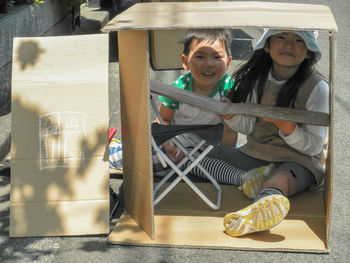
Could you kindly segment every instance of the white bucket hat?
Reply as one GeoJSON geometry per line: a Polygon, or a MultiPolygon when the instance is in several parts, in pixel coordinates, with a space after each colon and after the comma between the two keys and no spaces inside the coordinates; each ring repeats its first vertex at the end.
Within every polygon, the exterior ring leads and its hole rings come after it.
{"type": "MultiPolygon", "coordinates": [[[[317,31],[290,31],[300,36],[304,41],[308,49],[309,50],[315,53],[315,57],[316,63],[321,57],[321,52],[316,39],[317,35],[317,31]]],[[[265,46],[267,38],[268,40],[271,36],[279,34],[287,31],[285,30],[265,29],[264,33],[260,39],[258,41],[254,49],[254,50],[263,49],[265,46]]]]}

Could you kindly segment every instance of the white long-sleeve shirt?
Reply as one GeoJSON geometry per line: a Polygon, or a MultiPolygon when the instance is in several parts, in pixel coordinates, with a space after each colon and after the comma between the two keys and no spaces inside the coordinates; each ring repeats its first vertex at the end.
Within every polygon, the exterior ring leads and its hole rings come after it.
{"type": "MultiPolygon", "coordinates": [[[[289,136],[285,136],[280,129],[279,134],[289,146],[302,153],[311,156],[318,154],[323,150],[323,147],[327,138],[328,130],[328,126],[303,125],[299,126],[297,125],[294,131],[289,136]]],[[[306,106],[306,110],[329,113],[329,87],[327,81],[321,80],[316,85],[307,101],[306,106]]],[[[231,129],[243,134],[250,134],[253,130],[256,121],[256,117],[249,117],[242,115],[234,115],[233,118],[224,120],[231,129]]],[[[274,79],[270,71],[268,79],[278,85],[282,85],[287,81],[278,81],[274,79]]],[[[254,89],[251,103],[257,103],[257,95],[254,89]]]]}

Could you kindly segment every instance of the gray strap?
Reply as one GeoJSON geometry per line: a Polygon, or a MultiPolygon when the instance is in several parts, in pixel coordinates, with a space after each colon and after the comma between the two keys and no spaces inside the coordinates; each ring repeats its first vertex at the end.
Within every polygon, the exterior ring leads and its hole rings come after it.
{"type": "Polygon", "coordinates": [[[298,123],[322,126],[329,126],[329,114],[320,112],[310,111],[280,107],[257,104],[245,103],[234,103],[230,104],[221,102],[200,94],[173,87],[174,86],[157,81],[150,80],[150,88],[151,92],[170,98],[177,101],[192,105],[206,111],[215,113],[221,115],[232,115],[237,114],[255,117],[262,117],[280,120],[291,121],[298,123]]]}

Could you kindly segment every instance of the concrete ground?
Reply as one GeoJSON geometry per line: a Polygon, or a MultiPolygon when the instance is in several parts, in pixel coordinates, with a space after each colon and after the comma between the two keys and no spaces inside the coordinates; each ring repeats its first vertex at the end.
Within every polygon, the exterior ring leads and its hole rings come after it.
{"type": "MultiPolygon", "coordinates": [[[[349,151],[350,123],[349,119],[350,113],[350,77],[347,71],[350,67],[349,49],[350,37],[348,33],[350,4],[347,0],[330,1],[322,0],[295,0],[291,1],[279,0],[273,2],[293,2],[329,5],[338,23],[337,52],[337,58],[335,67],[336,77],[335,89],[334,138],[333,196],[331,212],[329,248],[331,253],[327,254],[269,252],[222,250],[206,249],[176,248],[112,245],[106,242],[107,235],[95,236],[67,237],[8,238],[9,217],[10,169],[2,170],[0,174],[0,254],[1,262],[94,262],[345,262],[349,262],[350,254],[350,219],[350,203],[348,199],[349,187],[349,151]]],[[[119,129],[120,125],[118,112],[119,94],[118,63],[116,58],[115,61],[111,60],[110,67],[110,113],[116,112],[114,118],[115,124],[119,129]]],[[[117,174],[111,174],[111,186],[118,194],[122,183],[122,176],[117,174]]],[[[111,228],[115,224],[122,210],[122,204],[117,210],[111,223],[111,228]]],[[[91,16],[89,20],[94,20],[91,16]]],[[[159,74],[155,72],[151,74],[159,74]]]]}

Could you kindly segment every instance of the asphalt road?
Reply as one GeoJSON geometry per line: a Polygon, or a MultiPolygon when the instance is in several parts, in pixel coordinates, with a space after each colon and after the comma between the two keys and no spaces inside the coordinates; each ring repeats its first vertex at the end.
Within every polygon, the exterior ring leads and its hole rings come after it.
{"type": "MultiPolygon", "coordinates": [[[[0,254],[1,262],[52,262],[56,263],[63,262],[119,262],[350,262],[350,219],[350,203],[348,199],[350,181],[349,180],[349,153],[350,123],[349,119],[350,111],[350,75],[347,71],[350,67],[349,46],[350,42],[349,25],[350,2],[346,0],[323,1],[321,0],[285,1],[280,0],[272,2],[293,2],[329,5],[338,24],[337,49],[337,58],[335,68],[336,78],[335,89],[334,140],[333,195],[330,226],[329,254],[245,251],[227,250],[176,248],[168,248],[133,246],[111,245],[106,242],[107,236],[69,237],[19,238],[9,239],[8,235],[9,221],[9,202],[10,178],[8,170],[1,171],[0,178],[0,254]]],[[[111,91],[116,99],[110,100],[111,112],[116,112],[118,107],[118,63],[111,63],[111,87],[115,87],[111,91]]],[[[111,175],[111,186],[118,192],[122,180],[118,175],[111,175]]],[[[111,226],[115,223],[121,211],[121,206],[116,214],[111,226]]],[[[120,125],[118,114],[114,115],[116,126],[120,125]]]]}

